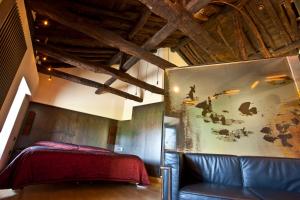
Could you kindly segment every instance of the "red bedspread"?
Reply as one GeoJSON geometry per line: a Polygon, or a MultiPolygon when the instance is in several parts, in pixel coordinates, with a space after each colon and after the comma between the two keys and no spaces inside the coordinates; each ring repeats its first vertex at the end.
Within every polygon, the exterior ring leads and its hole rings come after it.
{"type": "Polygon", "coordinates": [[[35,184],[50,183],[70,181],[90,181],[101,180],[112,181],[131,182],[138,183],[142,185],[148,185],[149,181],[147,173],[145,169],[143,161],[139,157],[132,155],[117,154],[108,150],[105,150],[86,146],[82,149],[68,149],[56,146],[43,144],[36,144],[36,145],[28,148],[22,151],[0,174],[0,188],[3,189],[10,188],[17,189],[29,185],[35,184]]]}

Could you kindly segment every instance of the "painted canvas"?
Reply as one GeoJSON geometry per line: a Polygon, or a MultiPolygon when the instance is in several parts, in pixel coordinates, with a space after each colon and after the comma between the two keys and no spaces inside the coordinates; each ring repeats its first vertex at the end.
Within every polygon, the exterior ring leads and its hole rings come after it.
{"type": "Polygon", "coordinates": [[[298,57],[291,57],[289,58],[284,58],[261,60],[205,66],[171,69],[166,72],[166,87],[168,94],[166,97],[166,115],[170,117],[177,118],[180,124],[177,129],[176,150],[181,151],[243,155],[275,156],[286,157],[300,157],[300,113],[298,85],[298,80],[300,69],[298,57]]]}

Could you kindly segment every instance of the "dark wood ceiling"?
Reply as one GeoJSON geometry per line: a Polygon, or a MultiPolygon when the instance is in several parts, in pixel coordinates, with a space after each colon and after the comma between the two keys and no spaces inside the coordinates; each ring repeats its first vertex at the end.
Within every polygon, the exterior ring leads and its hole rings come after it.
{"type": "MultiPolygon", "coordinates": [[[[218,42],[223,44],[230,53],[231,51],[231,56],[226,57],[224,61],[227,62],[275,57],[293,55],[297,55],[300,44],[300,33],[299,28],[300,22],[299,13],[296,6],[292,0],[249,0],[242,4],[239,4],[235,7],[228,5],[224,7],[221,13],[210,17],[207,21],[202,24],[204,29],[208,31],[211,36],[218,42]],[[263,45],[267,52],[262,51],[262,47],[263,45]],[[258,42],[261,41],[261,46],[258,42]]],[[[194,65],[214,63],[212,59],[196,45],[194,41],[188,40],[173,49],[183,56],[189,64],[194,65]]],[[[212,3],[213,6],[221,4],[219,3],[212,3]]],[[[202,13],[206,16],[205,9],[202,13]]]]}
{"type": "MultiPolygon", "coordinates": [[[[31,25],[32,40],[38,57],[38,66],[46,68],[79,67],[79,68],[112,75],[110,79],[98,87],[97,94],[101,94],[117,79],[145,88],[157,93],[163,93],[162,91],[146,83],[140,83],[125,72],[141,59],[146,60],[163,69],[176,66],[151,54],[161,47],[167,47],[175,51],[190,65],[206,64],[266,58],[297,54],[300,46],[299,19],[299,14],[296,1],[288,0],[173,0],[166,1],[158,0],[111,0],[107,1],[91,0],[26,0],[28,10],[33,12],[28,12],[31,25]],[[110,68],[114,64],[119,64],[120,68],[116,70],[110,68]],[[48,56],[46,60],[42,60],[44,56],[48,56]]],[[[77,82],[82,81],[79,76],[77,82]]],[[[73,76],[71,81],[75,81],[73,76]]]]}
{"type": "MultiPolygon", "coordinates": [[[[167,23],[164,19],[150,12],[147,7],[138,1],[130,0],[118,0],[102,1],[78,0],[69,2],[65,0],[61,1],[54,0],[53,2],[59,6],[61,5],[68,4],[68,8],[75,14],[98,22],[99,25],[103,28],[111,31],[119,35],[123,38],[141,46],[167,23]],[[146,12],[150,13],[145,22],[136,32],[135,29],[140,20],[146,12]]],[[[34,31],[33,40],[40,43],[54,45],[59,48],[93,62],[109,65],[110,64],[118,63],[119,61],[112,62],[111,60],[119,51],[119,49],[113,48],[98,41],[82,33],[52,20],[48,17],[38,13],[36,13],[36,18],[34,22],[34,31]],[[47,27],[43,24],[45,20],[49,21],[47,27]]],[[[152,50],[163,47],[176,48],[177,42],[184,38],[184,36],[180,31],[176,30],[156,47],[152,50]]],[[[60,67],[66,64],[50,59],[43,63],[53,66],[51,67],[60,67]]]]}

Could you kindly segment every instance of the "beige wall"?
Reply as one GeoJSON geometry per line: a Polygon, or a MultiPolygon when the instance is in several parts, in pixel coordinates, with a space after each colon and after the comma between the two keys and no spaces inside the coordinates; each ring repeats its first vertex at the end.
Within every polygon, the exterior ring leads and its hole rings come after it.
{"type": "MultiPolygon", "coordinates": [[[[36,91],[38,84],[39,79],[38,74],[36,70],[35,58],[34,57],[31,39],[28,24],[25,8],[23,0],[17,0],[17,4],[19,9],[21,19],[27,46],[27,50],[24,56],[16,75],[10,88],[7,96],[1,109],[0,114],[0,126],[2,127],[9,109],[17,91],[19,85],[21,81],[22,77],[25,77],[32,94],[36,91]]],[[[5,148],[5,152],[9,152],[8,150],[12,148],[15,141],[9,140],[5,148]]],[[[2,165],[6,163],[6,159],[2,158],[1,157],[0,164],[0,170],[2,165]]],[[[16,122],[16,128],[21,122],[20,120],[16,122]]],[[[11,135],[10,138],[17,137],[17,135],[11,135]]],[[[17,134],[18,130],[13,133],[17,134]]],[[[5,158],[8,156],[3,155],[5,158]]],[[[22,115],[22,112],[19,114],[22,115]]]]}

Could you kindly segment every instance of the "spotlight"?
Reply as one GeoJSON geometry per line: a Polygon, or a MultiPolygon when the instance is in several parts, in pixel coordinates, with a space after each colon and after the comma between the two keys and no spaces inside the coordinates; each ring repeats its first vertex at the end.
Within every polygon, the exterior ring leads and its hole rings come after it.
{"type": "Polygon", "coordinates": [[[49,75],[48,81],[51,81],[52,79],[51,75],[50,77],[49,75]]]}
{"type": "Polygon", "coordinates": [[[43,23],[44,26],[48,26],[49,23],[48,20],[44,20],[43,23]]]}
{"type": "Polygon", "coordinates": [[[48,58],[44,56],[43,59],[43,61],[46,61],[47,59],[48,58]]]}
{"type": "Polygon", "coordinates": [[[52,68],[50,67],[47,68],[48,71],[52,71],[52,68]]]}
{"type": "Polygon", "coordinates": [[[180,90],[178,86],[174,86],[173,89],[173,90],[175,93],[179,93],[180,90]]]}

